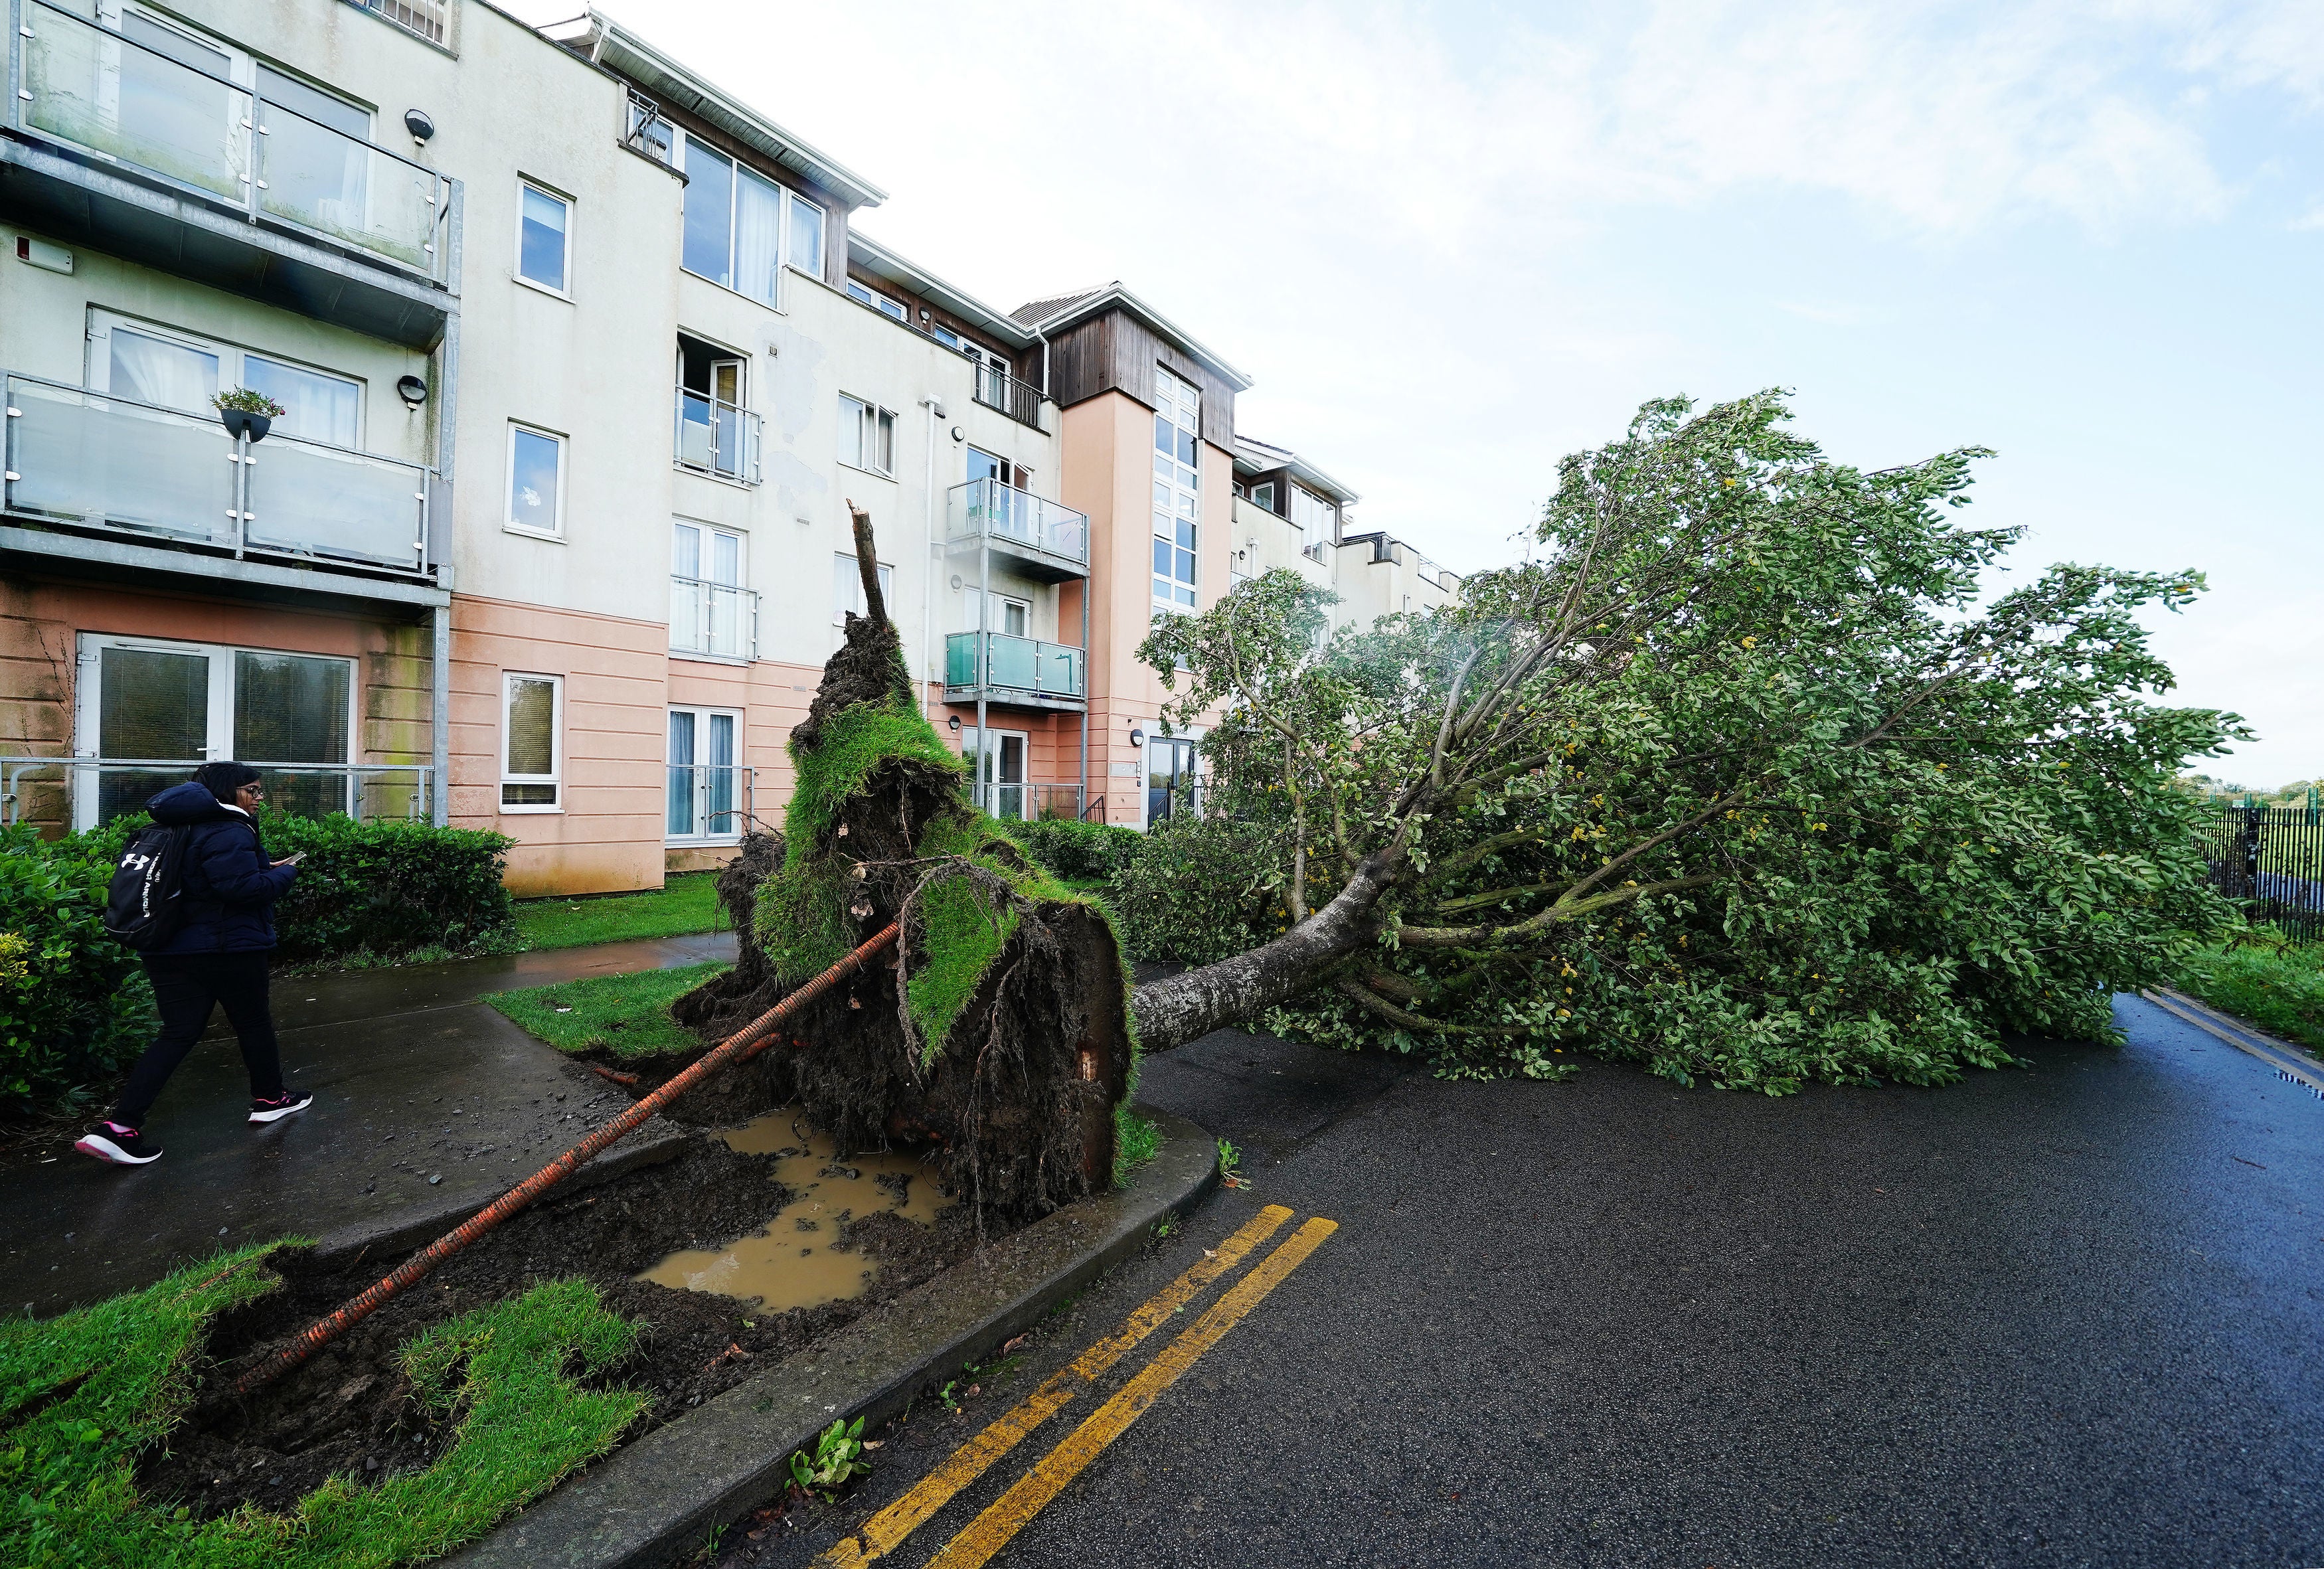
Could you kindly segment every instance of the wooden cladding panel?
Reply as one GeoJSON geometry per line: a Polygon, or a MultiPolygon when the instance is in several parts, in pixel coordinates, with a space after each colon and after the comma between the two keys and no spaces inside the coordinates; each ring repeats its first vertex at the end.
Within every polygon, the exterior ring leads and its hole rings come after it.
{"type": "Polygon", "coordinates": [[[1150,409],[1153,405],[1153,367],[1159,363],[1201,388],[1204,440],[1225,450],[1232,451],[1234,396],[1232,386],[1197,360],[1162,339],[1130,314],[1115,309],[1050,338],[1050,385],[1052,396],[1062,405],[1069,405],[1109,390],[1120,391],[1150,409]]]}

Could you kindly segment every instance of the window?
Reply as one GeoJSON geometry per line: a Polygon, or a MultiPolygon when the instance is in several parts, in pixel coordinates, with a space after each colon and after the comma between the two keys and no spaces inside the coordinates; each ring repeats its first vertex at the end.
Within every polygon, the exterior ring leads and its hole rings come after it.
{"type": "MultiPolygon", "coordinates": [[[[75,771],[72,826],[78,830],[141,808],[151,795],[186,778],[186,765],[214,760],[239,760],[260,765],[271,806],[302,817],[402,807],[377,794],[356,799],[348,774],[333,766],[349,763],[356,691],[353,661],[346,659],[133,637],[82,634],[78,641],[82,675],[76,690],[76,752],[93,758],[145,760],[182,765],[159,771],[75,771]]],[[[382,775],[381,784],[406,784],[410,776],[382,775]]]]}
{"type": "Polygon", "coordinates": [[[785,264],[819,277],[823,267],[825,216],[821,208],[688,135],[685,140],[684,170],[687,179],[684,199],[682,263],[683,269],[779,309],[779,276],[785,264]]]}
{"type": "Polygon", "coordinates": [[[681,521],[674,523],[669,647],[675,651],[702,653],[726,658],[747,659],[755,655],[755,597],[743,588],[744,540],[739,533],[681,521]]]}
{"type": "Polygon", "coordinates": [[[552,537],[560,536],[564,438],[513,423],[510,426],[509,483],[506,524],[515,530],[552,537]]]}
{"type": "Polygon", "coordinates": [[[886,295],[873,291],[852,278],[846,284],[846,291],[851,298],[862,304],[879,310],[899,322],[907,322],[909,315],[903,304],[886,295]]]}
{"type": "Polygon", "coordinates": [[[1254,503],[1265,510],[1271,512],[1275,511],[1275,501],[1276,486],[1272,481],[1254,486],[1249,494],[1254,503]]]}
{"type": "Polygon", "coordinates": [[[364,384],[359,381],[172,328],[94,311],[90,314],[89,389],[206,417],[214,417],[211,395],[230,386],[249,386],[283,404],[287,412],[273,422],[272,433],[353,448],[361,445],[364,384]]]}
{"type": "Polygon", "coordinates": [[[992,592],[989,596],[990,605],[987,625],[989,629],[1005,636],[1022,638],[1028,637],[1031,605],[1028,600],[992,592]]]}
{"type": "Polygon", "coordinates": [[[1296,528],[1326,536],[1333,535],[1336,525],[1336,508],[1333,503],[1299,485],[1294,485],[1290,490],[1290,520],[1296,528]]]}
{"type": "Polygon", "coordinates": [[[840,400],[838,442],[839,460],[845,465],[891,477],[894,466],[894,438],[896,417],[893,412],[842,393],[840,400]]]}
{"type": "Polygon", "coordinates": [[[991,479],[1020,490],[1030,490],[1033,472],[1028,468],[972,446],[966,448],[966,479],[971,482],[991,479]]]}
{"type": "Polygon", "coordinates": [[[731,710],[681,707],[669,710],[666,837],[674,842],[733,841],[741,836],[746,809],[748,769],[741,765],[739,752],[742,715],[731,710]]]}
{"type": "Polygon", "coordinates": [[[1201,803],[1197,747],[1194,739],[1150,737],[1146,743],[1147,783],[1147,821],[1149,827],[1183,810],[1200,814],[1201,803]]]}
{"type": "Polygon", "coordinates": [[[517,272],[521,278],[558,293],[566,293],[568,266],[570,203],[530,182],[521,182],[517,272]]]}
{"type": "Polygon", "coordinates": [[[748,484],[760,482],[758,417],[746,408],[747,359],[712,344],[681,334],[678,340],[678,408],[677,461],[682,466],[724,475],[748,484]]]}
{"type": "MultiPolygon", "coordinates": [[[[834,558],[834,626],[844,626],[846,614],[852,613],[860,616],[867,614],[857,557],[851,554],[836,554],[834,558]]],[[[892,615],[894,611],[892,565],[881,564],[878,568],[881,590],[892,615]]]]}
{"type": "Polygon", "coordinates": [[[562,677],[504,673],[501,802],[503,812],[536,812],[560,810],[562,677]]]}
{"type": "Polygon", "coordinates": [[[1158,365],[1155,369],[1155,451],[1154,455],[1152,596],[1157,610],[1193,608],[1196,604],[1199,500],[1197,465],[1200,425],[1200,391],[1193,384],[1158,365]]]}

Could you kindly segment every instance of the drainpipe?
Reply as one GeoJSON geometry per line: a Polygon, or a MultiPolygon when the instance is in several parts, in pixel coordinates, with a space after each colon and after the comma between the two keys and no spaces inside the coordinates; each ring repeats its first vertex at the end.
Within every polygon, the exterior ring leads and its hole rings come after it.
{"type": "Polygon", "coordinates": [[[448,826],[449,700],[449,678],[452,608],[448,604],[432,608],[431,787],[430,820],[438,827],[448,826]]]}
{"type": "Polygon", "coordinates": [[[945,416],[940,402],[933,396],[919,401],[928,413],[926,467],[926,482],[923,620],[921,647],[922,675],[918,683],[924,718],[933,724],[932,701],[928,694],[933,660],[933,607],[939,571],[935,465],[939,423],[945,416]]]}
{"type": "Polygon", "coordinates": [[[1089,627],[1092,579],[1085,576],[1082,580],[1081,601],[1082,627],[1081,640],[1084,655],[1084,704],[1079,725],[1080,773],[1082,792],[1080,817],[1086,821],[1093,804],[1089,793],[1089,709],[1093,701],[1089,627]]]}

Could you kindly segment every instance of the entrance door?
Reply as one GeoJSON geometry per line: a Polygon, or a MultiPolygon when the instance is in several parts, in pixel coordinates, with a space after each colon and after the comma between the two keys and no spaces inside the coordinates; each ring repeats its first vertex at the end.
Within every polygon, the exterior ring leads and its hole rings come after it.
{"type": "Polygon", "coordinates": [[[1026,816],[1028,744],[1028,733],[992,730],[988,739],[980,746],[978,730],[971,725],[964,730],[963,755],[973,759],[981,805],[992,816],[1002,820],[1024,820],[1026,816]]]}
{"type": "Polygon", "coordinates": [[[1148,780],[1147,818],[1149,828],[1181,810],[1198,811],[1196,743],[1191,739],[1152,737],[1146,743],[1148,780]]]}
{"type": "Polygon", "coordinates": [[[733,841],[742,835],[742,771],[739,765],[740,715],[734,712],[700,708],[672,708],[669,716],[668,838],[673,841],[700,842],[733,841]]]}
{"type": "Polygon", "coordinates": [[[241,760],[260,766],[272,808],[306,817],[354,809],[353,780],[337,768],[303,769],[294,765],[347,763],[354,694],[352,663],[346,659],[86,634],[80,643],[76,752],[114,766],[76,771],[74,824],[80,829],[140,808],[152,795],[187,778],[191,769],[209,761],[241,760]]]}

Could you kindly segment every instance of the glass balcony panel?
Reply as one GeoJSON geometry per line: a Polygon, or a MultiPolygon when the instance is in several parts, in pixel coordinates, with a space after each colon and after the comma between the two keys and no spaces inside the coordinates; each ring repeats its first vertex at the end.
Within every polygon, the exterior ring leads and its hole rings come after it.
{"type": "Polygon", "coordinates": [[[708,590],[708,635],[709,651],[728,657],[742,657],[744,652],[742,639],[740,594],[734,588],[714,585],[708,590]]]}
{"type": "Polygon", "coordinates": [[[678,461],[690,466],[710,468],[715,443],[711,400],[706,395],[681,389],[678,395],[677,416],[677,448],[678,461]]]}
{"type": "Polygon", "coordinates": [[[965,687],[976,685],[978,681],[977,656],[979,633],[971,632],[949,634],[946,640],[945,682],[950,687],[965,687]]]}
{"type": "Polygon", "coordinates": [[[1046,695],[1079,697],[1084,695],[1082,678],[1084,650],[1044,643],[1038,645],[1038,690],[1046,695]]]}
{"type": "Polygon", "coordinates": [[[278,105],[268,104],[263,109],[265,134],[260,136],[259,198],[262,210],[360,249],[393,259],[433,275],[437,180],[428,171],[278,105]]]}
{"type": "Polygon", "coordinates": [[[742,831],[738,812],[738,768],[728,766],[712,766],[703,770],[706,777],[704,781],[705,814],[704,833],[714,835],[735,835],[742,831]]]}
{"type": "Polygon", "coordinates": [[[6,383],[8,406],[21,411],[7,420],[6,468],[17,476],[5,485],[8,510],[58,521],[217,544],[233,543],[235,482],[232,443],[216,420],[161,410],[99,394],[11,377],[6,383]]]}
{"type": "Polygon", "coordinates": [[[312,554],[413,570],[423,568],[425,470],[414,465],[312,443],[278,438],[252,447],[246,541],[254,548],[312,554]]]}
{"type": "Polygon", "coordinates": [[[1033,691],[1037,689],[1038,645],[1030,640],[991,633],[988,685],[1014,690],[1033,691]]]}
{"type": "Polygon", "coordinates": [[[26,5],[21,14],[28,36],[23,39],[24,124],[117,162],[131,164],[242,206],[248,201],[248,137],[244,126],[252,105],[248,94],[192,68],[50,6],[26,5]]]}
{"type": "Polygon", "coordinates": [[[951,489],[948,513],[948,537],[956,540],[985,536],[1013,540],[1083,565],[1088,560],[1087,519],[1076,511],[991,479],[979,479],[951,489]]]}
{"type": "Polygon", "coordinates": [[[756,591],[734,586],[673,576],[671,594],[670,647],[674,651],[701,653],[736,659],[755,659],[756,591]]]}

